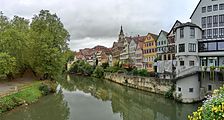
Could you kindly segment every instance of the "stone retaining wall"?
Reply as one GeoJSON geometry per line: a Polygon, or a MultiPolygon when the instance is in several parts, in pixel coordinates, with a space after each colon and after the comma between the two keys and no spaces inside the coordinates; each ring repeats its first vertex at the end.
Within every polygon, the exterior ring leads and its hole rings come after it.
{"type": "Polygon", "coordinates": [[[105,79],[107,79],[114,82],[127,86],[138,89],[151,92],[153,93],[164,94],[171,89],[174,84],[173,84],[171,80],[167,80],[161,79],[150,77],[146,77],[132,76],[123,74],[113,73],[105,73],[105,79]]]}

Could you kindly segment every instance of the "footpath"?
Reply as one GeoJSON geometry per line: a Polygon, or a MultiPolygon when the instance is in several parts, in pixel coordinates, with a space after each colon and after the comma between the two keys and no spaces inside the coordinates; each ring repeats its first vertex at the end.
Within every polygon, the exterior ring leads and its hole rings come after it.
{"type": "Polygon", "coordinates": [[[34,76],[30,71],[26,71],[22,77],[20,78],[15,79],[11,80],[5,80],[1,81],[0,79],[0,98],[10,94],[16,92],[22,88],[26,86],[28,86],[33,83],[36,78],[34,76]]]}

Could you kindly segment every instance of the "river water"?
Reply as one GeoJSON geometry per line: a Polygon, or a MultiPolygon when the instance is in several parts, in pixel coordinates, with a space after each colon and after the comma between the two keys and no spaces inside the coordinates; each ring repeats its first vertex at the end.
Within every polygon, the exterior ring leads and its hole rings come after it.
{"type": "Polygon", "coordinates": [[[181,104],[169,99],[165,99],[164,96],[141,91],[123,86],[119,85],[115,83],[104,80],[94,78],[86,77],[71,76],[64,80],[58,81],[61,87],[58,94],[51,95],[41,98],[37,103],[27,106],[23,106],[11,111],[6,113],[1,116],[1,120],[183,120],[187,119],[187,115],[191,113],[197,109],[198,104],[181,104]]]}

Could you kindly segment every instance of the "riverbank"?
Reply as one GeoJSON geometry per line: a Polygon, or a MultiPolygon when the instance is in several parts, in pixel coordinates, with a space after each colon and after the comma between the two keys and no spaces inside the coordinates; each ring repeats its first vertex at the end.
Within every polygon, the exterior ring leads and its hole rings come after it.
{"type": "Polygon", "coordinates": [[[171,96],[172,95],[172,91],[174,84],[171,80],[165,80],[159,79],[152,77],[148,77],[132,76],[124,74],[112,73],[105,73],[104,76],[105,79],[112,81],[119,84],[134,88],[141,90],[158,94],[166,95],[167,93],[171,92],[171,96]]]}
{"type": "Polygon", "coordinates": [[[28,105],[38,101],[41,97],[50,93],[55,92],[56,87],[56,83],[55,83],[51,81],[34,81],[30,83],[19,87],[14,90],[10,91],[6,91],[4,95],[3,93],[1,97],[0,95],[0,113],[6,112],[11,110],[19,106],[24,105],[28,105]]]}

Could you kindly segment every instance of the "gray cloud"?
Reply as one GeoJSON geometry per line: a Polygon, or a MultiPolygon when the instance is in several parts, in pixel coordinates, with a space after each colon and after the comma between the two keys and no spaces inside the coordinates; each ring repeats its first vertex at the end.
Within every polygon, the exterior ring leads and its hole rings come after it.
{"type": "Polygon", "coordinates": [[[33,15],[38,13],[41,9],[49,9],[52,13],[56,13],[61,19],[65,26],[69,31],[71,35],[71,39],[70,46],[73,50],[78,50],[79,48],[90,47],[99,44],[111,47],[113,42],[117,40],[117,36],[119,32],[120,25],[123,25],[125,34],[126,33],[133,36],[138,34],[145,35],[149,32],[156,33],[163,29],[168,31],[175,21],[177,19],[184,22],[189,21],[189,18],[199,0],[189,0],[185,1],[181,0],[96,0],[92,1],[88,0],[9,0],[0,0],[0,6],[1,10],[8,16],[11,17],[14,15],[18,15],[30,19],[33,15]]]}

